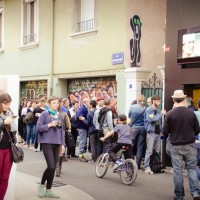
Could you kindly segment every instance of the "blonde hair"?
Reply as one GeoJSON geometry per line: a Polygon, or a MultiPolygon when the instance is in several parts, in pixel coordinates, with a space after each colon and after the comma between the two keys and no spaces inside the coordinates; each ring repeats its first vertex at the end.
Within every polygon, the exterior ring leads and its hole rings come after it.
{"type": "Polygon", "coordinates": [[[145,101],[145,96],[143,94],[139,94],[137,97],[137,102],[140,102],[145,101]]]}

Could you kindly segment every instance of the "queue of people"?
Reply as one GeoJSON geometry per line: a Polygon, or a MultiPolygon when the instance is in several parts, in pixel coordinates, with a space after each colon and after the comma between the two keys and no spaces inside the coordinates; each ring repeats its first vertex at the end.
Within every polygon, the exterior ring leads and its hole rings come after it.
{"type": "MultiPolygon", "coordinates": [[[[91,100],[87,98],[83,99],[82,105],[75,99],[71,103],[67,97],[63,99],[53,96],[47,99],[43,98],[39,100],[39,104],[29,101],[23,104],[22,110],[20,115],[24,116],[29,112],[33,112],[33,118],[30,123],[25,125],[25,129],[19,126],[20,131],[26,130],[26,134],[19,132],[29,148],[31,138],[37,150],[39,143],[43,151],[47,166],[42,176],[38,191],[38,197],[59,198],[51,189],[56,170],[56,176],[60,176],[63,158],[73,158],[77,159],[81,162],[89,162],[83,155],[90,148],[92,160],[88,160],[91,163],[95,162],[100,154],[108,152],[114,164],[113,173],[122,163],[116,156],[117,151],[123,146],[127,146],[128,150],[125,153],[125,158],[130,158],[135,159],[139,169],[142,167],[142,159],[144,156],[144,170],[146,174],[153,174],[150,165],[150,158],[154,151],[160,152],[160,137],[170,137],[169,141],[171,145],[170,152],[172,165],[174,172],[174,200],[183,200],[184,195],[183,178],[183,161],[188,172],[191,196],[196,200],[200,199],[200,191],[198,185],[198,176],[199,170],[197,166],[197,149],[195,141],[195,137],[200,133],[199,121],[200,117],[199,111],[196,111],[190,99],[186,97],[182,90],[176,90],[172,96],[174,107],[167,114],[164,109],[160,111],[161,98],[155,95],[147,99],[147,107],[144,95],[140,94],[130,107],[128,115],[130,122],[128,122],[127,116],[123,114],[119,115],[114,110],[109,98],[100,98],[91,100]],[[77,137],[79,141],[79,152],[76,152],[77,137]],[[117,139],[113,141],[112,135],[117,135],[117,139]],[[115,144],[110,148],[108,147],[111,142],[115,144]]],[[[5,173],[5,176],[0,176],[0,197],[4,197],[6,190],[10,171],[12,164],[10,145],[7,135],[8,131],[7,127],[11,127],[8,132],[13,133],[13,140],[17,131],[11,128],[14,121],[12,112],[9,107],[12,98],[7,94],[1,93],[0,96],[0,155],[3,155],[9,162],[0,162],[3,170],[0,174],[5,173]]],[[[200,108],[200,99],[198,102],[198,108],[200,108]]]]}

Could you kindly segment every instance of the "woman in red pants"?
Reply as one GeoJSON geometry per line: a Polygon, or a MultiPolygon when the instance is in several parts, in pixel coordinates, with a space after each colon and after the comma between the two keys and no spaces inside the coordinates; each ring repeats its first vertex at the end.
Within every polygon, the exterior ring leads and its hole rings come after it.
{"type": "Polygon", "coordinates": [[[12,137],[13,141],[16,141],[15,134],[16,133],[13,128],[13,126],[14,120],[12,111],[10,109],[11,98],[9,94],[7,93],[0,93],[0,200],[3,200],[8,186],[8,182],[12,165],[13,161],[12,162],[11,151],[11,144],[8,133],[12,137]]]}

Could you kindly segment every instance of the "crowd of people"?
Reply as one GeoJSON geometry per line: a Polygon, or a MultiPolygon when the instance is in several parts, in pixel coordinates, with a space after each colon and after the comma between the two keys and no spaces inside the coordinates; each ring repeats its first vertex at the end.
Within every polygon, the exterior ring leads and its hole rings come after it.
{"type": "MultiPolygon", "coordinates": [[[[19,108],[18,131],[22,139],[23,145],[34,146],[35,152],[37,152],[39,146],[44,155],[47,165],[42,177],[38,190],[38,197],[59,198],[51,189],[54,175],[60,176],[62,165],[62,161],[70,158],[79,160],[81,162],[95,162],[100,154],[108,152],[112,161],[115,163],[113,173],[123,162],[117,158],[116,154],[122,146],[128,147],[124,154],[125,158],[130,158],[135,159],[139,169],[142,167],[142,159],[144,156],[144,170],[146,174],[153,174],[150,164],[150,159],[154,151],[160,153],[161,136],[167,138],[171,146],[168,150],[171,160],[174,172],[174,200],[182,200],[184,196],[183,177],[182,171],[184,167],[187,169],[189,178],[190,192],[195,200],[200,199],[200,191],[198,185],[198,178],[199,170],[197,166],[197,162],[198,158],[196,141],[198,141],[198,135],[200,132],[200,111],[195,108],[192,99],[186,96],[182,90],[176,90],[172,97],[174,104],[173,108],[168,112],[160,109],[161,100],[160,96],[155,95],[146,99],[141,93],[132,103],[129,110],[128,117],[123,114],[118,115],[116,111],[116,104],[113,106],[110,99],[102,97],[90,99],[85,97],[81,104],[76,98],[72,103],[69,98],[60,98],[53,96],[47,98],[43,97],[38,102],[23,99],[22,103],[19,108]],[[87,151],[91,152],[91,160],[87,160],[84,155],[87,151]],[[79,145],[78,152],[76,152],[76,145],[79,145]],[[111,149],[108,147],[112,143],[111,149]],[[27,114],[32,112],[32,115],[27,114]]],[[[7,131],[4,127],[13,123],[12,113],[9,108],[11,100],[8,96],[0,94],[0,108],[2,119],[0,117],[0,128],[1,132],[0,139],[0,155],[6,155],[8,152],[7,159],[11,160],[10,153],[10,145],[5,136],[7,131]],[[3,104],[8,105],[6,108],[3,104]]],[[[4,196],[6,191],[9,174],[13,162],[6,163],[2,164],[6,166],[6,172],[0,172],[0,195],[4,196]],[[7,173],[6,179],[1,174],[1,173],[7,173]]],[[[198,109],[200,108],[200,100],[198,100],[198,109]]],[[[15,129],[9,132],[16,132],[15,129]]]]}

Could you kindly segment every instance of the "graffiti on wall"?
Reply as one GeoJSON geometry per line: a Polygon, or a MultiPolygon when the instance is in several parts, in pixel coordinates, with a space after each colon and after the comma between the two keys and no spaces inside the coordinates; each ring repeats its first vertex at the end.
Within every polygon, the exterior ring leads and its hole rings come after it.
{"type": "Polygon", "coordinates": [[[133,33],[133,37],[130,41],[130,51],[131,63],[131,67],[138,67],[140,64],[141,55],[140,48],[141,31],[142,22],[140,21],[140,17],[138,15],[134,15],[130,20],[130,25],[132,29],[133,33]]]}
{"type": "Polygon", "coordinates": [[[46,80],[43,80],[39,81],[35,81],[21,82],[20,87],[20,97],[22,98],[26,98],[31,100],[36,99],[40,99],[42,97],[47,96],[47,82],[46,80]]]}
{"type": "Polygon", "coordinates": [[[115,104],[116,103],[117,91],[117,83],[115,77],[100,77],[102,78],[98,78],[78,79],[72,79],[67,81],[68,88],[70,101],[73,102],[74,100],[78,100],[80,103],[85,98],[91,98],[89,99],[95,98],[97,99],[102,97],[107,98],[108,98],[111,100],[111,104],[115,104]]]}

